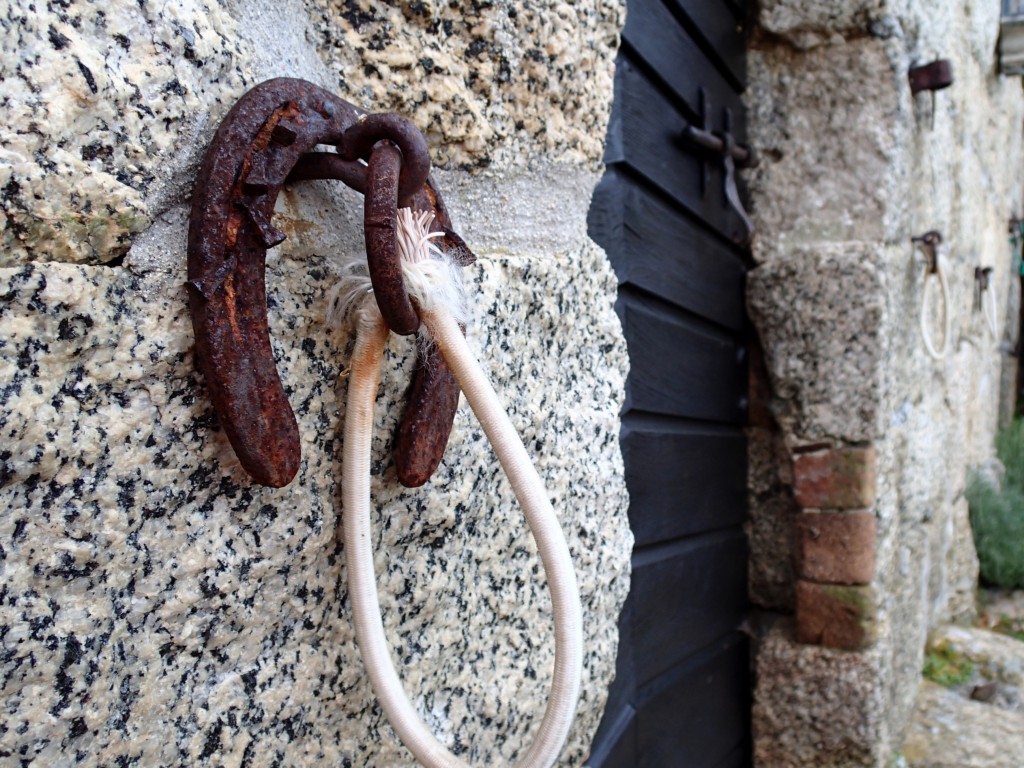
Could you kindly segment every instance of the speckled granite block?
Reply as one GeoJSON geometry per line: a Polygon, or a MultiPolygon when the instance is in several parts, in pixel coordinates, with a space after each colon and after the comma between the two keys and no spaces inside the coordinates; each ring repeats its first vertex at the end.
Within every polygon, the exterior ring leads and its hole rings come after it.
{"type": "Polygon", "coordinates": [[[247,88],[272,76],[305,77],[373,111],[398,111],[410,117],[427,137],[435,163],[448,167],[513,168],[549,157],[598,169],[611,102],[613,65],[625,5],[622,0],[548,1],[529,7],[507,0],[484,4],[378,3],[311,0],[289,2],[204,3],[199,0],[43,4],[17,0],[0,11],[0,101],[4,106],[5,133],[0,149],[0,201],[5,215],[0,233],[0,267],[35,259],[101,263],[120,257],[155,218],[186,197],[204,146],[221,118],[247,88]]]}
{"type": "MultiPolygon", "coordinates": [[[[127,269],[35,264],[0,271],[1,501],[3,697],[5,712],[0,751],[52,766],[79,754],[87,765],[138,759],[138,765],[406,765],[412,763],[376,708],[353,641],[339,536],[338,443],[345,387],[335,383],[348,353],[319,326],[332,267],[324,258],[271,259],[270,317],[276,356],[303,434],[303,462],[296,483],[276,491],[252,486],[235,461],[193,368],[182,272],[134,274],[127,269]]],[[[550,605],[535,550],[509,489],[473,417],[463,405],[442,469],[426,488],[409,492],[397,485],[387,448],[410,365],[408,341],[394,340],[389,352],[374,441],[375,546],[385,622],[413,699],[439,736],[482,765],[513,758],[539,721],[552,664],[550,605]]],[[[541,471],[566,529],[584,592],[587,652],[583,700],[567,763],[579,763],[600,716],[617,645],[613,624],[628,585],[629,538],[616,436],[624,357],[610,305],[585,324],[576,323],[575,309],[611,287],[607,271],[597,284],[572,279],[577,270],[602,270],[600,250],[586,246],[560,259],[486,258],[467,275],[481,301],[470,333],[541,471]]]]}
{"type": "Polygon", "coordinates": [[[34,259],[103,263],[125,253],[136,235],[187,185],[203,147],[200,138],[209,109],[222,115],[253,80],[243,64],[251,49],[225,7],[191,0],[162,3],[6,3],[0,14],[0,97],[4,106],[4,134],[0,154],[0,202],[6,215],[0,237],[0,267],[34,259]]]}
{"type": "Polygon", "coordinates": [[[336,0],[306,0],[321,55],[343,89],[357,95],[372,109],[390,109],[408,113],[426,135],[440,162],[447,165],[516,165],[546,154],[597,166],[601,159],[611,100],[613,64],[626,6],[621,0],[545,1],[533,4],[501,0],[495,2],[457,4],[437,2],[398,3],[340,2],[336,0]]]}
{"type": "MultiPolygon", "coordinates": [[[[511,1],[468,10],[419,4],[402,10],[323,2],[210,4],[191,0],[7,5],[0,13],[0,91],[7,127],[0,157],[0,575],[0,761],[36,766],[412,766],[376,705],[353,640],[340,535],[339,453],[349,341],[322,328],[326,292],[337,276],[335,254],[361,248],[361,196],[324,181],[284,190],[274,218],[289,239],[268,258],[269,313],[274,353],[300,428],[304,461],[292,486],[274,491],[250,485],[219,428],[194,363],[183,284],[188,199],[199,159],[219,120],[248,86],[274,76],[304,76],[370,109],[404,109],[426,131],[454,223],[482,258],[466,275],[477,303],[469,333],[539,468],[565,528],[583,592],[586,655],[580,710],[562,761],[581,765],[600,718],[614,669],[618,614],[627,593],[631,540],[618,434],[627,352],[612,306],[616,285],[604,254],[585,238],[586,213],[611,96],[611,70],[622,3],[597,0],[578,7],[557,3],[522,11],[511,1]],[[382,67],[378,60],[433,46],[440,51],[382,67]]],[[[409,340],[394,340],[389,350],[374,436],[374,534],[385,626],[413,701],[440,738],[476,765],[504,764],[521,752],[539,724],[553,664],[550,603],[532,538],[476,421],[463,405],[441,470],[426,487],[412,491],[397,486],[388,447],[412,362],[409,340]]]]}

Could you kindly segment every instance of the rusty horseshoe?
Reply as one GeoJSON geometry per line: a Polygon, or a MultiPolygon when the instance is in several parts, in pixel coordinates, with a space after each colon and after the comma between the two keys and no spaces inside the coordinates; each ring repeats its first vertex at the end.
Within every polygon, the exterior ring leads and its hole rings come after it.
{"type": "MultiPolygon", "coordinates": [[[[434,228],[445,232],[438,245],[459,265],[471,264],[476,258],[451,227],[451,220],[430,176],[425,141],[413,125],[395,114],[370,115],[320,87],[298,79],[280,78],[257,85],[237,102],[220,125],[204,157],[194,190],[188,237],[188,293],[195,338],[197,366],[202,373],[219,420],[244,469],[259,484],[279,488],[291,482],[299,467],[301,453],[298,428],[274,362],[269,333],[265,283],[265,251],[286,239],[272,224],[274,204],[284,183],[312,179],[337,179],[366,195],[365,233],[374,291],[387,324],[398,333],[414,333],[420,324],[403,286],[394,248],[394,217],[389,214],[398,204],[434,214],[434,228]],[[337,153],[313,151],[319,144],[336,146],[337,153]]],[[[400,482],[411,487],[425,483],[440,462],[452,425],[460,388],[431,342],[421,342],[407,403],[395,440],[395,460],[400,482]]]]}

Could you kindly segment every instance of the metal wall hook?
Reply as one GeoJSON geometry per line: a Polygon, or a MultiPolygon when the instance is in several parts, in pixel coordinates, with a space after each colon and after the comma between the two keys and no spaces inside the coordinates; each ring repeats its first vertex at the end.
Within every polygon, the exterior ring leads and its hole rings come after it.
{"type": "MultiPolygon", "coordinates": [[[[396,250],[394,212],[399,204],[432,214],[435,228],[446,233],[439,245],[456,264],[471,264],[475,257],[451,228],[451,220],[429,173],[429,157],[425,140],[409,121],[396,115],[370,115],[316,85],[298,79],[280,78],[259,84],[239,99],[220,125],[204,157],[194,188],[188,240],[188,275],[189,305],[195,335],[197,366],[204,375],[216,413],[244,469],[258,483],[275,488],[288,484],[297,472],[301,456],[298,428],[275,365],[269,335],[265,286],[265,251],[286,239],[271,223],[275,201],[284,183],[301,179],[339,179],[366,194],[365,234],[371,277],[383,317],[400,333],[415,332],[420,322],[405,290],[396,250]],[[339,154],[313,152],[317,145],[336,145],[339,154]]],[[[459,387],[443,359],[428,348],[422,354],[431,363],[418,365],[399,432],[405,439],[396,441],[395,459],[400,481],[411,486],[425,483],[440,461],[457,407],[459,387]]]]}
{"type": "Polygon", "coordinates": [[[990,279],[994,269],[993,267],[979,267],[974,268],[974,276],[977,290],[979,295],[990,289],[990,279]]]}
{"type": "Polygon", "coordinates": [[[947,88],[953,84],[954,80],[951,61],[947,59],[939,59],[926,64],[912,67],[907,71],[912,94],[915,95],[920,92],[926,90],[933,92],[947,88]]]}
{"type": "Polygon", "coordinates": [[[919,236],[912,237],[910,242],[914,243],[926,258],[926,267],[929,274],[935,274],[938,270],[938,247],[943,241],[942,234],[937,230],[931,230],[919,236]]]}
{"type": "Polygon", "coordinates": [[[920,92],[928,90],[931,94],[931,111],[930,116],[931,128],[934,128],[935,112],[935,92],[950,87],[954,81],[951,61],[946,59],[939,59],[926,64],[912,67],[907,71],[912,95],[916,96],[920,92]]]}
{"type": "Polygon", "coordinates": [[[975,287],[975,311],[979,311],[983,314],[987,328],[993,340],[998,339],[998,312],[994,287],[992,286],[991,279],[994,270],[992,266],[984,267],[979,266],[974,269],[975,287]]]}
{"type": "MultiPolygon", "coordinates": [[[[754,231],[754,225],[743,206],[736,181],[736,169],[757,166],[757,158],[750,148],[737,143],[732,132],[732,112],[728,109],[724,110],[722,131],[713,130],[711,124],[710,107],[705,90],[700,88],[701,127],[685,123],[681,134],[684,141],[699,152],[705,158],[716,159],[723,164],[725,201],[740,219],[743,230],[732,237],[737,244],[744,246],[750,244],[754,231]]],[[[710,178],[707,161],[702,158],[702,194],[707,194],[710,178]]]]}

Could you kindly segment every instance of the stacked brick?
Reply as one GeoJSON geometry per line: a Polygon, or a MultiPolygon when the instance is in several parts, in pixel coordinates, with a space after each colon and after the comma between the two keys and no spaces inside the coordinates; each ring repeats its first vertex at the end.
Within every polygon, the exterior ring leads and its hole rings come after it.
{"type": "Polygon", "coordinates": [[[793,451],[793,485],[795,498],[800,509],[796,525],[797,558],[796,613],[798,642],[848,650],[862,649],[876,639],[878,600],[872,581],[874,576],[877,533],[874,507],[877,485],[876,453],[874,447],[834,447],[817,444],[793,451]]]}

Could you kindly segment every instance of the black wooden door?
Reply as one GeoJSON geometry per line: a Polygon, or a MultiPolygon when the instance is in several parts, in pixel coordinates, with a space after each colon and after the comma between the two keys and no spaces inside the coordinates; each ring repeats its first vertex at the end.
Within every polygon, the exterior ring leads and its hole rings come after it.
{"type": "Polygon", "coordinates": [[[745,74],[741,0],[628,0],[627,20],[617,64],[615,98],[606,154],[607,171],[595,194],[589,221],[590,235],[607,250],[620,282],[618,309],[625,331],[631,364],[621,433],[635,542],[631,591],[620,621],[620,645],[616,678],[588,765],[594,768],[722,768],[749,765],[750,682],[747,641],[739,628],[747,612],[747,555],[742,526],[746,511],[746,394],[744,284],[748,253],[733,242],[744,221],[725,201],[723,163],[703,156],[681,137],[686,124],[701,125],[745,139],[741,97],[745,74]]]}

